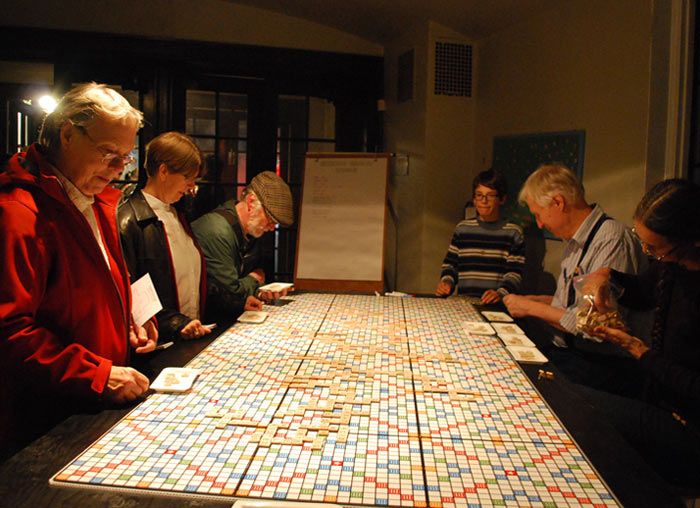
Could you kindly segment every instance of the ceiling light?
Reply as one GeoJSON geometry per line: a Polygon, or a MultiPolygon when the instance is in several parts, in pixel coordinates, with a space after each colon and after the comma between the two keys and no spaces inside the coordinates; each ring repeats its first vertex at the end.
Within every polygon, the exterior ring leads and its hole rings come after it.
{"type": "Polygon", "coordinates": [[[45,95],[40,98],[38,102],[40,107],[47,113],[52,113],[55,108],[57,104],[56,100],[52,97],[48,95],[45,95]]]}

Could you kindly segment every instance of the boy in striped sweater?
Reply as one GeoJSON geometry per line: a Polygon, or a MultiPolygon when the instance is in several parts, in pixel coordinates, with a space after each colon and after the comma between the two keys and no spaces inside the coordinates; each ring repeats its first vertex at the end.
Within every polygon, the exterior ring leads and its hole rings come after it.
{"type": "Polygon", "coordinates": [[[477,217],[461,221],[457,224],[442,267],[441,278],[436,291],[436,296],[446,297],[453,293],[455,286],[459,294],[481,298],[482,304],[491,304],[499,302],[507,294],[519,292],[522,282],[522,273],[525,261],[525,251],[523,231],[519,226],[501,217],[500,208],[506,202],[507,188],[505,180],[501,174],[494,170],[486,170],[477,175],[473,183],[474,202],[477,212],[477,217]]]}

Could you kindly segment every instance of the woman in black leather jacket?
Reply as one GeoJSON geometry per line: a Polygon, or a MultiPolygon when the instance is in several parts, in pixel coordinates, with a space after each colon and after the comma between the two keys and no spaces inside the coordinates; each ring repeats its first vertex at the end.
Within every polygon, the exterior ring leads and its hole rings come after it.
{"type": "Polygon", "coordinates": [[[171,205],[194,188],[196,178],[203,174],[205,166],[203,154],[191,138],[178,132],[167,132],[156,137],[146,147],[145,169],[149,177],[144,189],[138,189],[118,208],[118,221],[122,244],[132,283],[149,273],[163,307],[157,316],[161,340],[200,338],[212,331],[200,321],[204,312],[206,285],[204,258],[185,218],[171,205]]]}

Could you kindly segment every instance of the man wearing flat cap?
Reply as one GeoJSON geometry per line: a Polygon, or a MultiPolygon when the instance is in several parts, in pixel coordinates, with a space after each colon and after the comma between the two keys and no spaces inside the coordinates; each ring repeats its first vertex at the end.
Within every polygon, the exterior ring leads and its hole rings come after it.
{"type": "MultiPolygon", "coordinates": [[[[277,225],[286,226],[292,225],[294,218],[291,192],[287,184],[274,172],[266,171],[256,175],[242,193],[239,201],[230,200],[196,220],[192,224],[192,228],[206,261],[207,278],[215,283],[220,293],[222,286],[226,293],[241,299],[259,294],[258,288],[265,283],[265,275],[259,264],[258,248],[255,241],[268,231],[273,231],[277,225]]],[[[281,294],[271,294],[267,292],[260,294],[266,301],[285,295],[286,291],[281,294]]]]}

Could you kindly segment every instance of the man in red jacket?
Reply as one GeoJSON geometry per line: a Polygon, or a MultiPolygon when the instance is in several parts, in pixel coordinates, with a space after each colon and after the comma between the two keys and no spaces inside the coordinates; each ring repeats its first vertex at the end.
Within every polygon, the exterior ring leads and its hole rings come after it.
{"type": "Polygon", "coordinates": [[[144,117],[118,93],[103,85],[88,83],[69,91],[44,121],[38,142],[24,152],[14,155],[0,176],[0,369],[0,458],[10,455],[72,412],[98,409],[102,403],[121,403],[134,400],[149,388],[149,379],[128,365],[130,352],[142,353],[154,350],[157,337],[155,326],[149,322],[141,329],[132,320],[129,278],[120,248],[116,220],[116,207],[120,192],[106,186],[131,162],[136,134],[144,117]]]}

